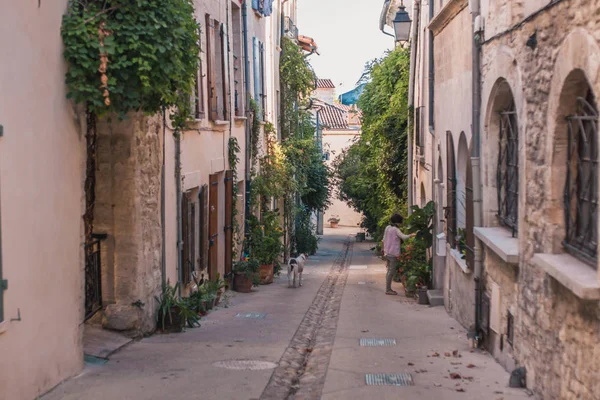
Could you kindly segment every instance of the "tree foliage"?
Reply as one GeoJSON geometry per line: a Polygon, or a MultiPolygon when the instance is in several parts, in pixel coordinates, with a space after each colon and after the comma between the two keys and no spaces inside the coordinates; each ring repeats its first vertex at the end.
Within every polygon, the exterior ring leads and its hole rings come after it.
{"type": "Polygon", "coordinates": [[[365,74],[367,82],[358,104],[363,113],[362,122],[362,135],[354,144],[337,156],[334,162],[334,178],[338,191],[337,195],[342,201],[346,201],[357,211],[364,215],[363,226],[372,234],[379,236],[392,214],[405,210],[407,185],[407,141],[408,89],[410,53],[408,49],[397,49],[384,57],[367,63],[365,74]]]}
{"type": "Polygon", "coordinates": [[[151,114],[158,112],[164,107],[176,106],[177,111],[174,115],[174,122],[184,123],[176,118],[188,118],[193,86],[199,63],[199,27],[194,18],[193,0],[134,0],[130,1],[116,0],[71,0],[63,20],[61,34],[65,45],[64,56],[68,64],[66,79],[69,97],[77,103],[87,104],[89,111],[101,115],[116,111],[121,116],[131,111],[141,111],[151,114]]]}

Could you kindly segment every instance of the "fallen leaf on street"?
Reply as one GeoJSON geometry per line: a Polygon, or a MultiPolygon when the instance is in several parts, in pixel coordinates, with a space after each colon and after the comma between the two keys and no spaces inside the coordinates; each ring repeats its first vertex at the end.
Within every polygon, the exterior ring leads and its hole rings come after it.
{"type": "Polygon", "coordinates": [[[410,362],[407,364],[410,366],[414,366],[414,363],[410,362]]]}
{"type": "Polygon", "coordinates": [[[457,373],[452,372],[451,374],[450,372],[450,378],[453,379],[461,379],[461,375],[457,373]]]}
{"type": "Polygon", "coordinates": [[[363,330],[360,332],[365,333],[369,332],[369,330],[363,330]]]}
{"type": "Polygon", "coordinates": [[[450,357],[451,355],[451,354],[447,352],[443,355],[445,355],[445,357],[450,357]]]}
{"type": "Polygon", "coordinates": [[[454,350],[452,353],[453,356],[457,358],[461,357],[460,352],[459,354],[458,350],[454,350]]]}
{"type": "Polygon", "coordinates": [[[313,350],[313,348],[307,348],[304,350],[308,353],[312,352],[313,350]]]}
{"type": "Polygon", "coordinates": [[[424,373],[429,372],[425,369],[419,369],[421,370],[417,370],[414,372],[419,373],[424,373]]]}
{"type": "Polygon", "coordinates": [[[439,353],[435,352],[436,353],[432,354],[432,357],[438,357],[441,355],[439,353]]]}
{"type": "Polygon", "coordinates": [[[463,388],[457,388],[456,391],[459,392],[465,392],[465,389],[463,388]]]}
{"type": "Polygon", "coordinates": [[[475,368],[475,365],[473,364],[469,364],[465,367],[470,368],[475,368]]]}
{"type": "Polygon", "coordinates": [[[463,376],[463,379],[471,381],[474,379],[472,376],[463,376]]]}
{"type": "Polygon", "coordinates": [[[463,363],[459,362],[452,362],[449,364],[454,365],[460,365],[463,363]]]}

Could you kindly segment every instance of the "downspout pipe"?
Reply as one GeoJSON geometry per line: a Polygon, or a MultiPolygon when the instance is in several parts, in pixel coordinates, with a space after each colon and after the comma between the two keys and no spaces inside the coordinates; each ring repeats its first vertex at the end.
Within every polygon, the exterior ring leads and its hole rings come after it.
{"type": "MultiPolygon", "coordinates": [[[[474,227],[478,227],[482,226],[482,194],[480,160],[481,144],[480,136],[481,92],[481,71],[480,67],[481,43],[481,32],[478,26],[478,22],[480,15],[480,7],[479,0],[471,0],[470,4],[472,16],[473,35],[472,48],[472,75],[473,79],[472,84],[472,146],[471,155],[473,186],[473,195],[474,227]]],[[[482,258],[482,245],[479,239],[475,237],[474,256],[475,303],[475,339],[479,341],[481,329],[479,322],[481,313],[482,275],[483,265],[482,258]]]]}
{"type": "Polygon", "coordinates": [[[248,50],[248,19],[247,0],[242,2],[243,43],[244,53],[244,62],[245,66],[244,70],[245,86],[245,112],[246,116],[245,133],[245,206],[244,218],[245,216],[244,236],[247,237],[249,232],[250,203],[251,183],[251,167],[250,160],[251,156],[250,152],[251,146],[251,126],[250,103],[250,62],[248,50]]]}
{"type": "Polygon", "coordinates": [[[409,180],[408,185],[408,215],[412,215],[413,197],[413,168],[414,164],[413,145],[413,137],[414,135],[413,128],[415,93],[415,77],[417,49],[418,43],[419,20],[420,0],[415,0],[413,4],[413,23],[411,27],[411,47],[410,68],[409,77],[408,100],[408,114],[407,128],[408,158],[408,174],[409,180]]]}
{"type": "Polygon", "coordinates": [[[161,183],[161,217],[162,251],[161,274],[161,280],[163,289],[166,285],[166,234],[165,219],[166,207],[165,202],[166,194],[165,196],[166,191],[165,184],[166,186],[165,163],[165,151],[166,129],[166,109],[167,108],[163,107],[163,121],[162,144],[162,160],[161,183]]]}
{"type": "MultiPolygon", "coordinates": [[[[175,169],[176,191],[177,226],[177,239],[178,257],[177,261],[178,267],[178,281],[183,283],[183,254],[182,231],[182,191],[181,168],[181,133],[177,128],[173,134],[175,141],[175,169]]],[[[179,296],[181,296],[181,284],[179,287],[179,296]]]]}

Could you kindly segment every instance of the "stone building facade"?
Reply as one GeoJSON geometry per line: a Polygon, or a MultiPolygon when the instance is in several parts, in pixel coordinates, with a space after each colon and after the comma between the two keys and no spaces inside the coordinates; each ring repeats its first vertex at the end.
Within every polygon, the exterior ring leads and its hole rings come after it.
{"type": "Polygon", "coordinates": [[[413,204],[420,204],[422,197],[437,203],[434,286],[443,291],[445,308],[475,336],[508,371],[524,366],[527,386],[545,399],[598,399],[600,387],[595,375],[599,367],[600,327],[600,277],[597,259],[598,138],[598,94],[600,90],[600,2],[579,0],[533,1],[484,0],[475,3],[464,0],[444,0],[433,2],[416,2],[417,35],[415,58],[414,137],[424,140],[413,143],[413,204]],[[472,146],[473,119],[476,115],[481,141],[479,158],[472,146]],[[475,219],[476,201],[471,194],[480,175],[481,217],[475,219]],[[477,249],[481,249],[481,269],[477,263],[477,249]],[[423,125],[429,127],[429,134],[421,135],[423,125]],[[466,228],[462,242],[459,227],[466,228]],[[465,205],[459,204],[464,190],[465,205]],[[465,258],[459,254],[466,244],[465,258]],[[481,55],[473,59],[474,48],[481,55]]]}

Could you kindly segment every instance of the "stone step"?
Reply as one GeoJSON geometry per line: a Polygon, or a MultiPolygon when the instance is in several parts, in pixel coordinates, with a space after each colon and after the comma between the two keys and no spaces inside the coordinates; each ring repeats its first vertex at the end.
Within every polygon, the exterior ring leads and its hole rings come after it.
{"type": "Polygon", "coordinates": [[[439,306],[443,306],[444,304],[444,298],[442,290],[428,290],[427,293],[429,301],[431,307],[439,306]]]}

